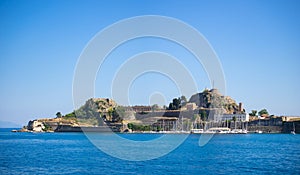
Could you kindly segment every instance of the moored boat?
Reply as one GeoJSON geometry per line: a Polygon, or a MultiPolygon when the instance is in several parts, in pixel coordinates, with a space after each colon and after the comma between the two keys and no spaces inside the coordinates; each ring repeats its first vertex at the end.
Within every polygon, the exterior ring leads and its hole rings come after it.
{"type": "Polygon", "coordinates": [[[204,130],[202,129],[191,129],[191,133],[197,134],[204,133],[204,130]]]}

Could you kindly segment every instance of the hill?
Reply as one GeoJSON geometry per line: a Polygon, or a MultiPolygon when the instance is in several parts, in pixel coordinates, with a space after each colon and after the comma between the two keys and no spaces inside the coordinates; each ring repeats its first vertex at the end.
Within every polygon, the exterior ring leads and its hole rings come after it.
{"type": "Polygon", "coordinates": [[[197,93],[191,96],[190,100],[188,101],[191,103],[195,103],[198,107],[203,108],[208,108],[206,109],[213,108],[220,108],[224,110],[224,113],[232,114],[233,113],[238,112],[239,108],[239,107],[236,103],[232,98],[228,96],[223,96],[222,93],[221,95],[217,89],[212,89],[210,90],[206,89],[201,93],[197,93]]]}

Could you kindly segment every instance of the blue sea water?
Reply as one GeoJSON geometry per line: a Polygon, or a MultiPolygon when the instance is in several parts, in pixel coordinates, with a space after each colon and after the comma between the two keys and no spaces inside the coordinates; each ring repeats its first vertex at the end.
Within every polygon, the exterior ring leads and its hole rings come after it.
{"type": "MultiPolygon", "coordinates": [[[[0,129],[0,174],[175,174],[262,174],[300,174],[300,135],[282,134],[256,134],[234,135],[215,135],[205,146],[201,147],[198,144],[200,135],[190,135],[181,146],[163,157],[147,161],[128,161],[117,159],[106,154],[93,145],[86,137],[83,133],[11,133],[9,129],[0,129]]],[[[147,140],[159,137],[159,134],[121,134],[121,136],[134,140],[147,140]]]]}

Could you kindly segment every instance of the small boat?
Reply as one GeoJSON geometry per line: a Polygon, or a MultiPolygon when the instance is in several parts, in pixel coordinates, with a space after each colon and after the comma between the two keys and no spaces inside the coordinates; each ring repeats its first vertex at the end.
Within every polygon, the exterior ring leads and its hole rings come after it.
{"type": "Polygon", "coordinates": [[[241,134],[247,134],[249,132],[245,129],[244,128],[241,132],[241,134]]]}
{"type": "Polygon", "coordinates": [[[258,134],[264,133],[260,130],[256,130],[255,133],[260,133],[258,134]]]}
{"type": "Polygon", "coordinates": [[[199,134],[204,132],[204,130],[202,129],[191,129],[191,133],[194,134],[199,134]]]}
{"type": "Polygon", "coordinates": [[[231,132],[230,128],[224,127],[219,127],[215,128],[210,128],[203,133],[210,133],[208,134],[212,133],[221,134],[226,134],[231,133],[231,132]]]}
{"type": "Polygon", "coordinates": [[[243,129],[235,129],[229,132],[232,134],[246,134],[249,132],[247,130],[243,129]]]}

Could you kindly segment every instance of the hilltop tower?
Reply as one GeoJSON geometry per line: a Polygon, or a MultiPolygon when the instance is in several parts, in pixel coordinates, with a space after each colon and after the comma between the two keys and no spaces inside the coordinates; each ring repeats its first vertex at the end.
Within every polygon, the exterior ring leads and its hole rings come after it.
{"type": "Polygon", "coordinates": [[[243,105],[241,101],[239,104],[238,110],[239,112],[243,112],[243,105]]]}

